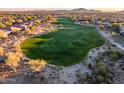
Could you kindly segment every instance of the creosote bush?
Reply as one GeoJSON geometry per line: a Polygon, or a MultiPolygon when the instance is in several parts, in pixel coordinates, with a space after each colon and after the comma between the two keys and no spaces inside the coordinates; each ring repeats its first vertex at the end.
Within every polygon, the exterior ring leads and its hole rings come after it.
{"type": "Polygon", "coordinates": [[[21,50],[19,43],[17,43],[17,42],[13,44],[13,48],[14,48],[16,52],[20,52],[21,50]]]}
{"type": "Polygon", "coordinates": [[[118,23],[114,23],[112,24],[112,28],[115,32],[119,33],[120,31],[119,30],[120,24],[118,23]]]}
{"type": "Polygon", "coordinates": [[[36,72],[41,71],[46,65],[48,63],[44,60],[30,60],[27,64],[29,65],[31,70],[34,72],[36,72]]]}
{"type": "Polygon", "coordinates": [[[1,46],[0,48],[0,56],[3,56],[4,52],[4,50],[1,46]]]}
{"type": "Polygon", "coordinates": [[[93,84],[99,84],[103,83],[101,84],[106,83],[112,83],[113,75],[112,71],[110,71],[106,64],[102,62],[98,61],[96,62],[92,63],[94,64],[89,63],[88,65],[89,69],[91,69],[92,74],[91,75],[87,73],[82,74],[80,73],[77,74],[77,76],[79,79],[79,83],[86,83],[90,84],[88,83],[93,84]]]}
{"type": "Polygon", "coordinates": [[[19,66],[20,58],[21,57],[20,53],[16,52],[16,53],[11,52],[7,54],[6,65],[7,65],[15,71],[16,71],[17,67],[19,66]]]}
{"type": "Polygon", "coordinates": [[[6,28],[6,25],[1,22],[0,23],[0,28],[6,28]]]}
{"type": "Polygon", "coordinates": [[[124,56],[124,55],[120,50],[114,49],[110,49],[112,50],[107,51],[107,53],[110,57],[112,60],[116,60],[121,57],[124,56]]]}
{"type": "Polygon", "coordinates": [[[25,31],[27,34],[32,34],[32,30],[31,30],[28,28],[26,28],[25,31]]]}
{"type": "Polygon", "coordinates": [[[106,73],[106,67],[104,63],[101,62],[97,64],[97,67],[100,74],[105,75],[106,73]]]}
{"type": "Polygon", "coordinates": [[[5,31],[1,31],[0,29],[0,39],[4,39],[8,37],[8,35],[5,31]]]}
{"type": "Polygon", "coordinates": [[[96,77],[98,82],[104,82],[104,77],[101,75],[99,75],[96,77]]]}

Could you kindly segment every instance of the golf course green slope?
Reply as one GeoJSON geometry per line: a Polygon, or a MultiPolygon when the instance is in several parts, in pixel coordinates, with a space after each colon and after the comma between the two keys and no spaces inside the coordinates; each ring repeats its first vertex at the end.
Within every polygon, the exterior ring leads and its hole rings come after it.
{"type": "Polygon", "coordinates": [[[37,37],[33,37],[26,40],[21,44],[21,47],[24,54],[28,57],[34,59],[42,59],[46,60],[49,64],[52,64],[60,66],[67,66],[75,64],[80,62],[85,59],[89,50],[93,48],[98,47],[104,44],[105,40],[100,34],[100,33],[96,31],[96,28],[89,26],[84,26],[77,24],[73,23],[71,19],[67,18],[59,18],[57,22],[54,24],[58,24],[63,25],[63,28],[55,31],[53,31],[47,34],[37,37]]]}

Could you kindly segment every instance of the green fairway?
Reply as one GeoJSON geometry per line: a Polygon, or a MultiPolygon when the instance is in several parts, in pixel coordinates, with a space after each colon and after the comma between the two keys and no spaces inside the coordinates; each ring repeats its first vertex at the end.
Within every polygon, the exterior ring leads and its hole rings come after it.
{"type": "Polygon", "coordinates": [[[105,40],[100,34],[99,31],[98,33],[94,27],[86,26],[84,26],[73,23],[71,19],[67,18],[59,18],[56,24],[60,24],[63,25],[63,29],[59,29],[48,34],[37,37],[33,37],[28,39],[24,41],[21,45],[22,50],[27,57],[34,59],[42,59],[47,60],[48,63],[60,66],[67,66],[75,64],[81,62],[81,60],[85,60],[84,59],[87,55],[88,51],[93,48],[98,47],[104,44],[105,40]]]}

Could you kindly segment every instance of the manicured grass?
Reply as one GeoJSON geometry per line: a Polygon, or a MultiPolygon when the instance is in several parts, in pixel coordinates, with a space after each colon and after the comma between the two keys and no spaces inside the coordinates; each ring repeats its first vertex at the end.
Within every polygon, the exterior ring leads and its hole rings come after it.
{"type": "Polygon", "coordinates": [[[49,33],[48,34],[37,37],[30,38],[24,41],[21,45],[21,47],[25,55],[30,58],[35,59],[42,59],[47,60],[49,64],[52,64],[60,66],[67,66],[75,64],[79,62],[84,59],[87,55],[88,51],[93,48],[101,46],[105,41],[105,39],[101,36],[99,32],[98,33],[94,27],[86,26],[79,25],[72,22],[71,19],[67,18],[59,18],[56,24],[60,24],[64,26],[63,29],[59,29],[56,31],[49,33]]]}

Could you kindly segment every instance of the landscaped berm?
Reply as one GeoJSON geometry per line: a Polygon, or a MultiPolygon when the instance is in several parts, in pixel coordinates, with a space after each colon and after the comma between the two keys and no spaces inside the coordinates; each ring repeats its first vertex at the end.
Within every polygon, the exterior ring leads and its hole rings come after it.
{"type": "Polygon", "coordinates": [[[42,59],[47,60],[48,63],[60,66],[67,66],[75,64],[80,62],[85,59],[90,49],[97,47],[98,47],[104,44],[105,40],[100,34],[100,33],[96,31],[96,28],[89,26],[84,26],[77,24],[74,23],[71,19],[67,18],[59,18],[55,24],[59,24],[64,26],[62,27],[64,28],[56,30],[44,35],[37,37],[33,37],[28,39],[24,41],[21,45],[22,50],[26,56],[32,59],[42,59]]]}

